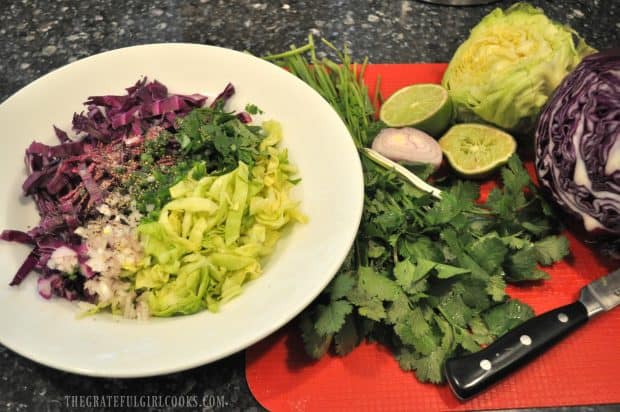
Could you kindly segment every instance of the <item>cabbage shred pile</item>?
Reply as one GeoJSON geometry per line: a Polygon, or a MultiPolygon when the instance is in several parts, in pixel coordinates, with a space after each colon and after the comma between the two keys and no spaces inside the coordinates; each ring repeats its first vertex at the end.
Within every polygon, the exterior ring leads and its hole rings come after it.
{"type": "Polygon", "coordinates": [[[143,291],[152,315],[159,316],[194,313],[205,306],[212,311],[217,311],[220,305],[241,293],[243,284],[261,275],[261,259],[271,254],[281,234],[281,229],[292,221],[305,222],[306,218],[298,211],[297,203],[287,195],[294,183],[295,168],[289,163],[287,153],[276,148],[282,137],[282,132],[278,123],[270,121],[263,125],[268,136],[255,148],[257,153],[249,164],[241,160],[235,169],[227,173],[218,175],[193,172],[169,189],[172,200],[164,205],[157,221],[142,224],[139,228],[146,258],[136,274],[135,287],[143,291]]]}

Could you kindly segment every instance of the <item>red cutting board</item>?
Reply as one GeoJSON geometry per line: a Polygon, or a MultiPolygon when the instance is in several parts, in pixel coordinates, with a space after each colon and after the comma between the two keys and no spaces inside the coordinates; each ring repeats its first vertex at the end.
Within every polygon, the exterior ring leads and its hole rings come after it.
{"type": "MultiPolygon", "coordinates": [[[[440,411],[499,409],[620,403],[620,308],[596,318],[538,359],[491,389],[477,397],[465,402],[458,401],[447,387],[419,383],[412,373],[402,371],[390,352],[379,345],[364,343],[344,358],[328,355],[318,361],[311,361],[304,352],[299,332],[294,322],[246,351],[246,376],[250,389],[258,401],[270,411],[440,411]]],[[[540,284],[523,288],[509,287],[509,294],[530,304],[538,314],[576,300],[581,286],[619,265],[600,258],[573,234],[567,231],[572,254],[570,258],[553,266],[549,271],[552,279],[540,284]]],[[[396,90],[409,84],[429,82],[440,83],[446,64],[384,64],[368,66],[366,81],[373,89],[377,75],[381,75],[381,93],[387,97],[396,90]]]]}

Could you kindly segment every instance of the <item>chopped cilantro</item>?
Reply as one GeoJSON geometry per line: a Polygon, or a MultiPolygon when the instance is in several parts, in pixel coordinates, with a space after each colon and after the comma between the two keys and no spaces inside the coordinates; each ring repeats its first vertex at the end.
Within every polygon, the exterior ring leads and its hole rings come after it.
{"type": "Polygon", "coordinates": [[[194,109],[178,122],[178,130],[174,135],[165,130],[152,139],[147,139],[139,159],[140,168],[125,181],[125,190],[136,199],[137,209],[145,216],[145,220],[156,220],[160,209],[171,199],[168,189],[185,177],[191,170],[193,179],[199,179],[209,174],[223,174],[237,167],[239,161],[252,165],[259,150],[259,144],[264,138],[260,128],[242,123],[234,113],[225,111],[221,103],[214,106],[194,109]]]}
{"type": "Polygon", "coordinates": [[[254,115],[263,113],[263,111],[255,105],[253,104],[247,104],[245,108],[245,111],[250,114],[254,115]]]}

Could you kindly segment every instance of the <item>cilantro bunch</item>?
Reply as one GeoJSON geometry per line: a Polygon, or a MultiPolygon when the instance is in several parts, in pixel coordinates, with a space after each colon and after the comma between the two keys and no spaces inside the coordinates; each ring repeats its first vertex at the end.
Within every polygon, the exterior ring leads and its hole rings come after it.
{"type": "Polygon", "coordinates": [[[547,265],[563,258],[569,252],[566,239],[552,233],[557,224],[545,202],[537,193],[518,157],[514,156],[502,171],[503,186],[492,190],[484,204],[478,204],[479,187],[471,182],[452,181],[447,184],[440,201],[421,193],[396,175],[367,160],[364,161],[366,193],[362,222],[353,249],[339,272],[326,290],[302,315],[301,323],[306,351],[317,359],[332,347],[336,353],[344,355],[366,338],[384,343],[392,348],[404,370],[414,370],[421,381],[442,382],[441,366],[448,357],[476,351],[534,314],[526,304],[509,298],[505,292],[506,283],[538,280],[548,277],[537,265],[547,265]]]}
{"type": "MultiPolygon", "coordinates": [[[[551,264],[568,254],[568,240],[558,235],[559,226],[550,207],[539,194],[518,157],[514,155],[501,171],[501,184],[490,192],[484,203],[479,203],[480,188],[472,183],[452,179],[442,182],[442,199],[437,199],[413,186],[394,172],[373,162],[360,150],[365,180],[364,210],[360,227],[352,249],[331,284],[299,317],[305,349],[311,357],[319,358],[331,350],[340,355],[346,355],[365,339],[379,342],[391,348],[403,369],[414,371],[421,381],[439,383],[443,381],[442,368],[444,361],[451,356],[474,352],[533,315],[530,306],[506,296],[505,289],[508,282],[535,281],[549,277],[538,267],[551,264]]],[[[373,105],[362,79],[365,65],[353,65],[347,51],[340,52],[323,40],[341,64],[327,58],[317,59],[312,36],[307,45],[265,58],[287,69],[313,87],[334,107],[347,125],[358,148],[367,147],[383,124],[375,120],[373,105]]],[[[428,169],[421,168],[415,172],[424,174],[428,169]]]]}

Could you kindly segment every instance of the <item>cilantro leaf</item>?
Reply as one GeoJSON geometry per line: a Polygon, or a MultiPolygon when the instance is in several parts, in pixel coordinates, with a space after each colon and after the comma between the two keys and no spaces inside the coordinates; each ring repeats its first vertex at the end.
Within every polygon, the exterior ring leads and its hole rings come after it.
{"type": "Polygon", "coordinates": [[[450,188],[450,192],[457,200],[457,201],[463,210],[468,210],[473,204],[480,196],[480,186],[471,181],[458,181],[450,188]]]}
{"type": "Polygon", "coordinates": [[[437,338],[433,333],[417,334],[413,333],[412,327],[408,324],[400,324],[393,328],[403,344],[413,346],[417,352],[423,355],[429,355],[438,346],[439,342],[437,338]]]}
{"type": "Polygon", "coordinates": [[[402,292],[395,281],[389,279],[385,276],[379,274],[369,267],[360,267],[358,271],[358,282],[359,286],[368,296],[375,297],[381,300],[394,301],[402,292]]]}
{"type": "Polygon", "coordinates": [[[443,192],[441,199],[426,213],[425,217],[429,225],[435,225],[444,224],[449,222],[459,215],[462,210],[457,198],[451,193],[447,192],[443,192]]]}
{"type": "Polygon", "coordinates": [[[387,252],[386,248],[380,244],[374,241],[370,240],[368,244],[368,257],[371,258],[378,258],[386,254],[387,252]]]}
{"type": "Polygon", "coordinates": [[[368,295],[367,292],[358,286],[356,286],[347,294],[347,298],[353,305],[357,306],[358,313],[362,316],[375,321],[379,321],[387,317],[385,308],[382,301],[375,297],[368,295]]]}
{"type": "Polygon", "coordinates": [[[514,215],[512,206],[512,202],[509,196],[505,196],[500,189],[496,187],[491,190],[488,195],[485,204],[489,209],[501,219],[510,220],[514,218],[514,215]]]}
{"type": "Polygon", "coordinates": [[[437,263],[434,262],[426,259],[419,258],[417,261],[416,272],[415,271],[414,281],[416,281],[421,279],[427,275],[431,270],[437,266],[437,263]]]}
{"type": "Polygon", "coordinates": [[[494,273],[499,268],[500,268],[505,258],[508,251],[503,242],[497,236],[491,235],[490,236],[486,236],[473,242],[469,248],[469,252],[473,259],[484,269],[489,273],[494,273]]]}
{"type": "Polygon", "coordinates": [[[480,348],[479,344],[471,333],[464,329],[460,329],[458,335],[459,342],[462,348],[471,353],[477,352],[480,348]]]}
{"type": "Polygon", "coordinates": [[[380,301],[375,300],[371,300],[358,307],[358,313],[362,316],[375,321],[380,321],[386,318],[386,313],[385,309],[383,305],[380,301]]]}
{"type": "Polygon", "coordinates": [[[452,351],[455,347],[456,341],[456,337],[454,331],[453,326],[441,317],[434,317],[435,322],[439,328],[442,334],[441,339],[440,347],[448,353],[452,351]]]}
{"type": "Polygon", "coordinates": [[[552,235],[536,242],[535,241],[534,247],[537,261],[543,265],[549,265],[562,259],[569,254],[569,247],[568,240],[563,236],[556,236],[552,235]]]}
{"type": "Polygon", "coordinates": [[[465,327],[471,318],[472,316],[472,309],[465,304],[461,295],[452,290],[440,298],[439,304],[437,307],[444,316],[451,324],[461,327],[465,327]]]}
{"type": "Polygon", "coordinates": [[[406,322],[408,318],[412,317],[412,310],[410,306],[409,298],[403,294],[398,299],[391,303],[387,310],[387,321],[392,324],[398,324],[396,323],[406,322]]]}
{"type": "Polygon", "coordinates": [[[499,302],[503,301],[504,297],[506,296],[505,292],[506,284],[502,276],[497,275],[493,275],[488,279],[488,283],[485,290],[492,298],[494,302],[499,302]]]}
{"type": "Polygon", "coordinates": [[[324,336],[330,335],[338,332],[345,322],[345,317],[352,312],[353,308],[351,304],[343,299],[330,302],[328,306],[320,305],[316,308],[318,313],[315,329],[318,334],[324,336]]]}
{"type": "Polygon", "coordinates": [[[418,282],[426,276],[436,265],[436,263],[423,259],[418,259],[417,265],[414,265],[410,260],[405,260],[397,263],[394,268],[394,276],[396,277],[396,281],[406,292],[413,293],[415,292],[414,284],[418,282]]]}
{"type": "Polygon", "coordinates": [[[490,344],[493,340],[493,336],[492,336],[482,318],[478,316],[471,318],[469,323],[469,327],[471,331],[473,340],[480,345],[485,345],[490,344]]]}
{"type": "Polygon", "coordinates": [[[488,293],[486,290],[486,282],[474,279],[468,279],[460,282],[456,285],[452,286],[454,290],[461,295],[464,303],[476,312],[484,311],[491,306],[491,301],[488,293]]]}
{"type": "Polygon", "coordinates": [[[350,272],[344,272],[338,274],[332,281],[330,286],[330,290],[331,300],[336,300],[340,299],[344,297],[351,291],[355,284],[355,280],[350,272]]]}
{"type": "Polygon", "coordinates": [[[500,238],[505,245],[511,249],[516,250],[523,249],[523,248],[532,244],[531,240],[527,237],[524,237],[522,231],[514,234],[505,236],[500,238]]]}
{"type": "Polygon", "coordinates": [[[403,288],[407,288],[414,282],[414,278],[416,273],[416,267],[410,260],[406,259],[399,262],[395,264],[394,269],[394,275],[398,284],[403,288]]]}
{"type": "Polygon", "coordinates": [[[471,270],[458,267],[445,264],[441,264],[437,263],[434,267],[437,271],[437,278],[442,279],[446,279],[458,275],[469,273],[472,271],[471,270]]]}
{"type": "Polygon", "coordinates": [[[392,208],[384,211],[374,218],[372,221],[377,227],[384,236],[398,229],[401,229],[405,222],[404,216],[401,210],[392,208]]]}
{"type": "Polygon", "coordinates": [[[529,185],[531,181],[530,176],[523,166],[518,156],[516,154],[511,156],[506,165],[506,166],[501,169],[502,180],[505,188],[510,192],[515,193],[520,192],[529,185]]]}
{"type": "Polygon", "coordinates": [[[409,300],[413,302],[418,300],[427,296],[425,292],[429,289],[429,282],[426,278],[413,283],[410,287],[405,290],[409,295],[409,300]]]}
{"type": "Polygon", "coordinates": [[[183,149],[188,148],[192,142],[199,139],[200,135],[199,131],[201,126],[203,123],[202,114],[200,110],[193,110],[185,116],[179,120],[179,132],[174,137],[178,139],[180,136],[185,141],[185,145],[183,141],[179,141],[183,149]]]}
{"type": "Polygon", "coordinates": [[[235,149],[235,145],[234,144],[236,139],[232,138],[226,134],[225,130],[212,124],[210,124],[202,127],[200,132],[209,137],[207,138],[212,141],[215,148],[219,153],[225,157],[230,155],[235,149]]]}
{"type": "Polygon", "coordinates": [[[245,107],[245,111],[252,115],[261,114],[264,112],[254,104],[247,104],[245,107]]]}
{"type": "Polygon", "coordinates": [[[457,261],[461,267],[469,269],[475,277],[482,279],[488,278],[488,273],[473,259],[466,253],[457,236],[456,232],[452,229],[446,229],[440,233],[442,238],[445,241],[450,250],[455,256],[457,261]]]}
{"type": "Polygon", "coordinates": [[[414,346],[418,352],[425,354],[429,353],[433,350],[437,343],[436,338],[432,330],[423,313],[419,307],[413,309],[408,311],[407,315],[398,323],[394,324],[394,331],[403,344],[414,346]]]}
{"type": "Polygon", "coordinates": [[[513,282],[537,280],[549,278],[547,274],[537,269],[536,265],[537,263],[537,253],[535,247],[528,247],[515,252],[510,258],[507,267],[507,277],[509,281],[513,282]]]}
{"type": "Polygon", "coordinates": [[[473,208],[473,203],[479,196],[479,187],[472,183],[459,181],[448,190],[450,191],[444,191],[440,200],[427,212],[426,217],[429,225],[435,225],[449,223],[453,225],[460,226],[466,224],[467,220],[462,213],[473,208]]]}
{"type": "Polygon", "coordinates": [[[551,229],[551,224],[548,220],[544,219],[531,219],[522,223],[521,222],[522,227],[534,235],[539,236],[549,232],[551,229]]]}
{"type": "Polygon", "coordinates": [[[350,315],[346,317],[345,322],[341,329],[334,335],[335,350],[338,355],[345,355],[353,350],[359,343],[359,337],[353,316],[350,315]]]}
{"type": "Polygon", "coordinates": [[[317,359],[321,358],[328,350],[332,340],[332,335],[323,336],[318,334],[316,331],[309,312],[304,312],[301,317],[300,325],[302,332],[302,339],[304,343],[304,347],[307,354],[309,354],[312,358],[317,359]]]}
{"type": "Polygon", "coordinates": [[[497,337],[501,336],[510,330],[534,316],[534,312],[529,306],[524,304],[517,300],[510,300],[505,303],[495,306],[483,314],[483,319],[491,334],[497,337]]]}
{"type": "Polygon", "coordinates": [[[402,240],[399,244],[399,253],[406,258],[414,258],[415,260],[422,259],[427,259],[433,261],[442,261],[443,256],[440,250],[437,246],[436,242],[434,242],[429,238],[425,236],[419,236],[415,241],[407,240],[402,240]]]}
{"type": "Polygon", "coordinates": [[[414,361],[413,363],[417,378],[423,382],[439,383],[443,382],[442,368],[447,356],[446,352],[442,349],[439,348],[428,355],[414,361]]]}
{"type": "Polygon", "coordinates": [[[407,321],[412,328],[414,336],[420,336],[428,334],[431,332],[430,327],[423,312],[419,307],[415,307],[410,313],[410,317],[407,321]]]}
{"type": "Polygon", "coordinates": [[[402,370],[407,371],[411,371],[415,369],[415,362],[418,361],[414,351],[410,350],[405,347],[401,347],[396,355],[396,359],[397,359],[402,370]]]}

